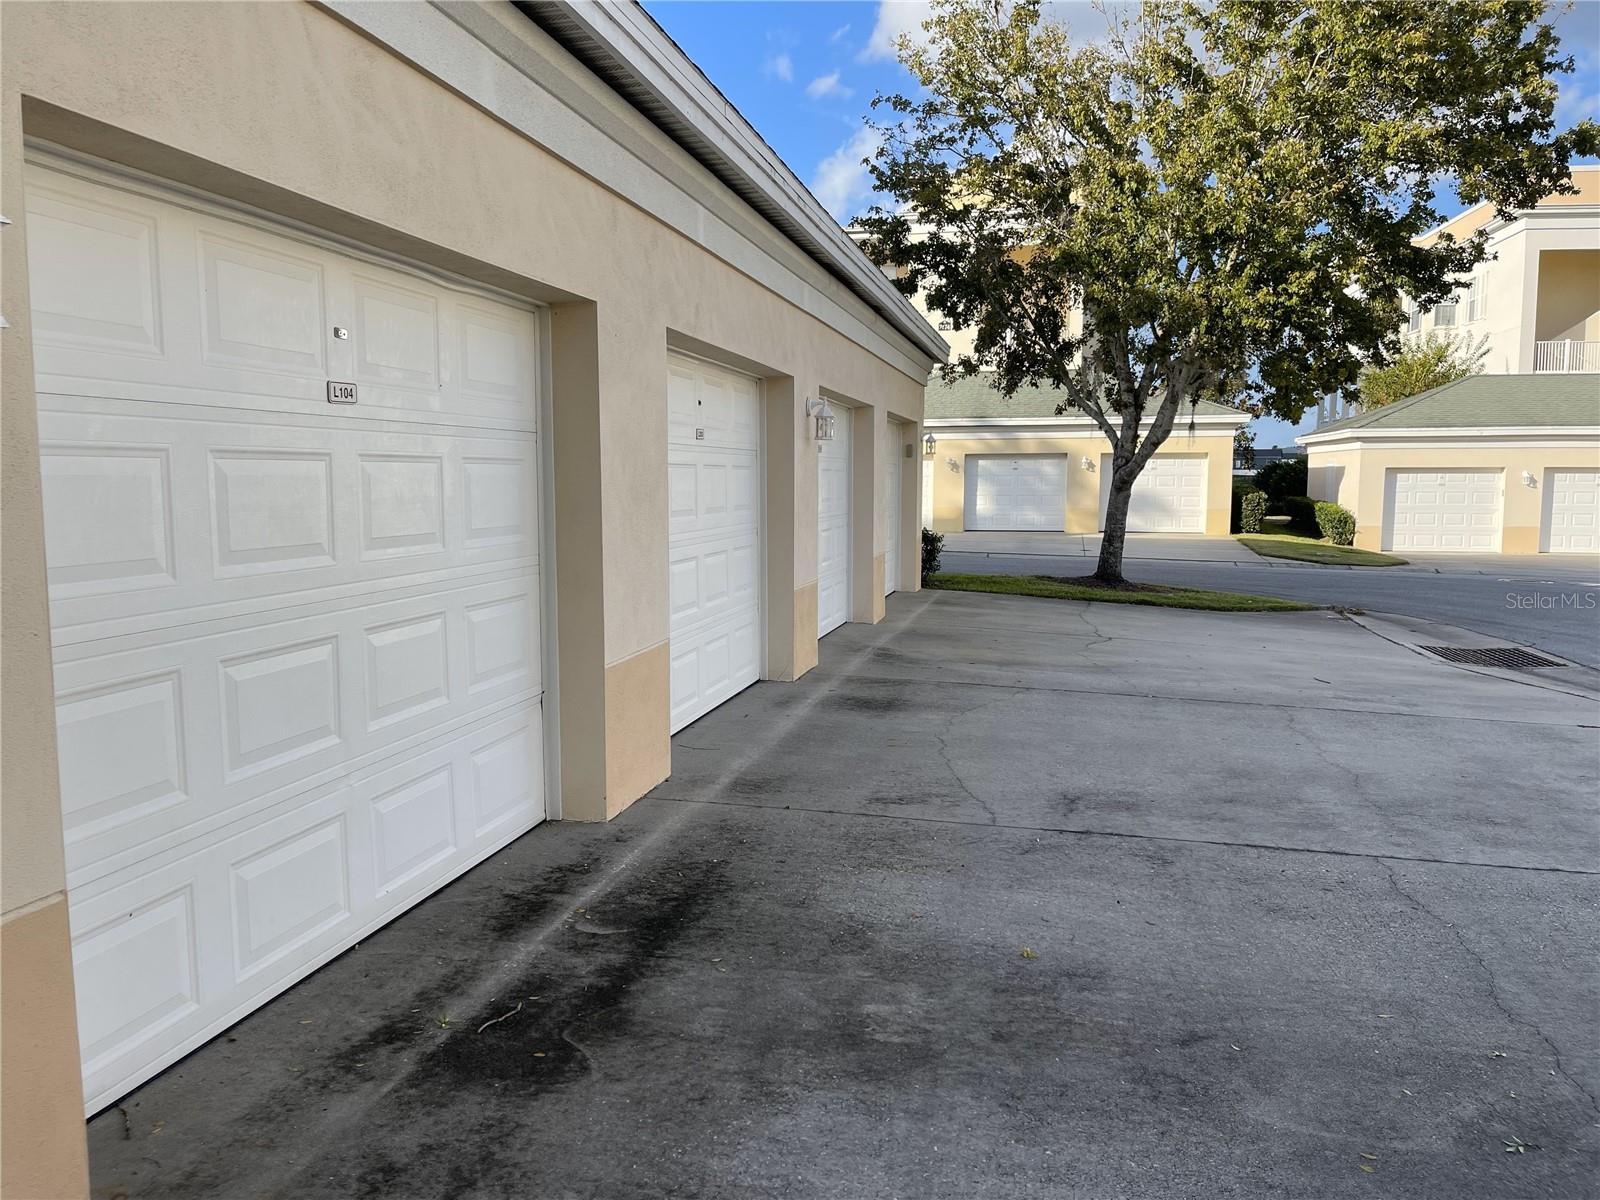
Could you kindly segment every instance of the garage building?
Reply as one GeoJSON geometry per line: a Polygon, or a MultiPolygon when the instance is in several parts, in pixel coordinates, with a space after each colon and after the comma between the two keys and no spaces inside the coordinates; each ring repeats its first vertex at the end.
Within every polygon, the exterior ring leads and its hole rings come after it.
{"type": "Polygon", "coordinates": [[[796,680],[818,663],[820,637],[844,623],[881,620],[889,593],[917,586],[918,444],[925,380],[947,347],[641,7],[579,4],[6,5],[3,9],[4,561],[4,1195],[76,1195],[84,1192],[83,1120],[542,820],[611,818],[672,771],[670,735],[760,679],[796,680]]]}
{"type": "Polygon", "coordinates": [[[1296,440],[1308,450],[1308,490],[1313,499],[1336,501],[1356,515],[1356,546],[1408,556],[1432,554],[1600,554],[1600,375],[1592,374],[1476,375],[1369,412],[1326,425],[1296,440]]]}
{"type": "MultiPolygon", "coordinates": [[[[931,380],[926,395],[925,427],[934,438],[933,450],[923,447],[924,523],[938,532],[985,531],[1095,533],[1102,529],[1109,488],[1111,457],[1109,441],[1088,415],[1073,411],[1057,414],[1064,397],[1052,388],[1025,388],[1009,398],[1001,395],[984,373],[949,383],[931,380]]],[[[1181,411],[1174,431],[1147,464],[1134,485],[1129,512],[1130,533],[1228,534],[1233,436],[1250,418],[1239,410],[1204,401],[1194,406],[1192,432],[1189,410],[1181,411]]]]}

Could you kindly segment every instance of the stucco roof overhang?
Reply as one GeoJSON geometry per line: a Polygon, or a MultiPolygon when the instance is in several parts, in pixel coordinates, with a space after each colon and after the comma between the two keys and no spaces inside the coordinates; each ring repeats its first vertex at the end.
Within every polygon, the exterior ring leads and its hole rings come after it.
{"type": "Polygon", "coordinates": [[[517,0],[517,8],[710,171],[716,178],[924,352],[941,362],[948,357],[949,345],[851,239],[751,125],[639,4],[609,0],[517,0]]]}

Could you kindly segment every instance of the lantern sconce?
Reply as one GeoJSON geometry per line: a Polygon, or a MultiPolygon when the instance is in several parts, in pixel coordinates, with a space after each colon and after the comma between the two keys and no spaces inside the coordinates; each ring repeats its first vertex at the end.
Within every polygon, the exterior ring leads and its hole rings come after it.
{"type": "Polygon", "coordinates": [[[1082,457],[1081,464],[1083,469],[1088,472],[1093,473],[1096,469],[1093,460],[1087,455],[1082,457]]]}
{"type": "Polygon", "coordinates": [[[1521,477],[1524,485],[1529,488],[1537,488],[1537,483],[1536,476],[1530,471],[1524,470],[1521,477]]]}
{"type": "Polygon", "coordinates": [[[817,442],[834,441],[836,418],[827,401],[818,397],[807,401],[806,412],[814,421],[814,437],[817,442]]]}
{"type": "Polygon", "coordinates": [[[933,457],[937,446],[937,440],[935,436],[932,432],[928,432],[923,440],[923,449],[926,456],[933,457]]]}

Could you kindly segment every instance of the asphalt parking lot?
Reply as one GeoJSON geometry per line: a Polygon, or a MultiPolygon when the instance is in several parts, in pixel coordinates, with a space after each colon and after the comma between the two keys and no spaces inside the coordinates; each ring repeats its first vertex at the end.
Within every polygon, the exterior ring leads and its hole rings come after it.
{"type": "Polygon", "coordinates": [[[893,596],[885,623],[847,626],[824,641],[822,666],[797,684],[758,684],[677,735],[673,777],[608,826],[557,824],[533,831],[90,1123],[96,1197],[724,1197],[1413,1198],[1581,1200],[1600,1168],[1597,794],[1600,714],[1593,699],[1433,662],[1332,613],[1215,615],[973,594],[893,596]]]}

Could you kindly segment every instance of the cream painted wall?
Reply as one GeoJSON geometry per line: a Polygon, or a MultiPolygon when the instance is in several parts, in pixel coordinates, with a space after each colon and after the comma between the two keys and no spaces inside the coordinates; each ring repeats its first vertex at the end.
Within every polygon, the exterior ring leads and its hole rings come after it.
{"type": "Polygon", "coordinates": [[[1355,513],[1359,489],[1359,476],[1362,457],[1358,451],[1344,450],[1308,454],[1308,494],[1312,500],[1335,502],[1355,513]]]}
{"type": "Polygon", "coordinates": [[[1387,475],[1392,470],[1496,470],[1503,473],[1502,554],[1531,554],[1540,552],[1547,472],[1566,469],[1600,469],[1600,436],[1564,438],[1560,444],[1531,443],[1525,444],[1494,443],[1482,438],[1449,443],[1405,446],[1371,445],[1330,450],[1314,445],[1308,448],[1308,467],[1312,480],[1329,479],[1330,473],[1345,468],[1338,501],[1357,516],[1356,547],[1381,550],[1387,475]],[[1533,474],[1535,486],[1527,487],[1522,478],[1524,471],[1533,474]]]}
{"type": "Polygon", "coordinates": [[[1539,265],[1535,334],[1536,340],[1600,340],[1600,249],[1584,250],[1544,250],[1539,265]]]}
{"type": "MultiPolygon", "coordinates": [[[[667,326],[780,374],[851,397],[876,397],[920,418],[922,383],[855,345],[579,173],[429,80],[355,31],[308,5],[245,4],[225,6],[27,6],[7,14],[7,87],[283,190],[276,198],[316,225],[321,205],[436,247],[457,271],[461,256],[488,267],[494,282],[537,297],[562,294],[596,300],[600,320],[601,468],[607,482],[605,565],[607,577],[658,576],[659,586],[606,588],[607,659],[615,662],[666,639],[665,546],[656,518],[665,500],[664,389],[667,326]],[[287,88],[277,65],[307,61],[306,78],[287,88]],[[415,170],[418,145],[428,147],[429,170],[415,170]],[[311,60],[340,63],[337,71],[311,70],[311,60]]],[[[794,565],[801,580],[815,579],[815,534],[798,521],[794,565]]],[[[72,138],[82,123],[56,117],[33,122],[47,134],[72,138]]]]}
{"type": "MultiPolygon", "coordinates": [[[[671,769],[667,737],[666,358],[670,331],[784,386],[768,401],[775,445],[793,458],[774,465],[771,480],[791,485],[768,544],[780,553],[769,579],[770,611],[791,623],[773,634],[775,674],[792,678],[816,663],[816,446],[805,432],[804,399],[826,389],[864,404],[872,428],[890,411],[918,423],[929,358],[642,119],[574,65],[567,84],[592,90],[613,121],[632,120],[651,152],[632,165],[637,175],[655,162],[700,186],[700,241],[614,194],[513,127],[512,112],[539,83],[525,76],[499,81],[506,59],[481,47],[466,60],[509,110],[498,120],[325,9],[297,2],[223,5],[0,5],[3,211],[18,222],[0,237],[1,304],[6,313],[0,470],[3,501],[4,794],[0,798],[6,923],[64,905],[35,409],[30,365],[22,167],[24,134],[552,304],[557,453],[575,455],[555,491],[573,536],[558,545],[564,815],[597,818],[614,813],[671,769]],[[786,291],[755,280],[757,260],[768,277],[787,279],[786,291]]],[[[6,1125],[6,1194],[82,1194],[81,1123],[14,1138],[6,1125]]],[[[25,984],[69,1033],[73,1008],[63,920],[39,919],[6,951],[7,1022],[13,988],[25,984]]],[[[8,1037],[5,1112],[80,1111],[77,1062],[53,1046],[36,1068],[13,1070],[8,1037]]],[[[472,11],[555,64],[570,59],[522,15],[503,5],[472,11]]],[[[434,6],[404,6],[407,27],[459,50],[464,26],[434,6]]],[[[875,549],[873,458],[868,460],[859,530],[869,565],[875,549]]],[[[399,20],[400,7],[375,6],[370,13],[399,20]]],[[[869,621],[881,613],[881,601],[856,613],[869,621]]],[[[612,153],[596,125],[596,155],[612,153]]]]}
{"type": "MultiPolygon", "coordinates": [[[[1102,458],[1111,449],[1106,438],[1097,432],[1065,436],[1038,436],[962,438],[956,431],[934,428],[938,446],[933,457],[933,530],[952,533],[965,528],[966,460],[968,456],[1005,455],[1066,455],[1067,496],[1063,518],[1066,533],[1091,534],[1099,532],[1102,458]],[[1083,467],[1085,457],[1093,469],[1083,467]]],[[[1205,534],[1225,535],[1229,532],[1232,454],[1232,429],[1223,434],[1174,432],[1156,455],[1207,455],[1207,508],[1205,534]]]]}

